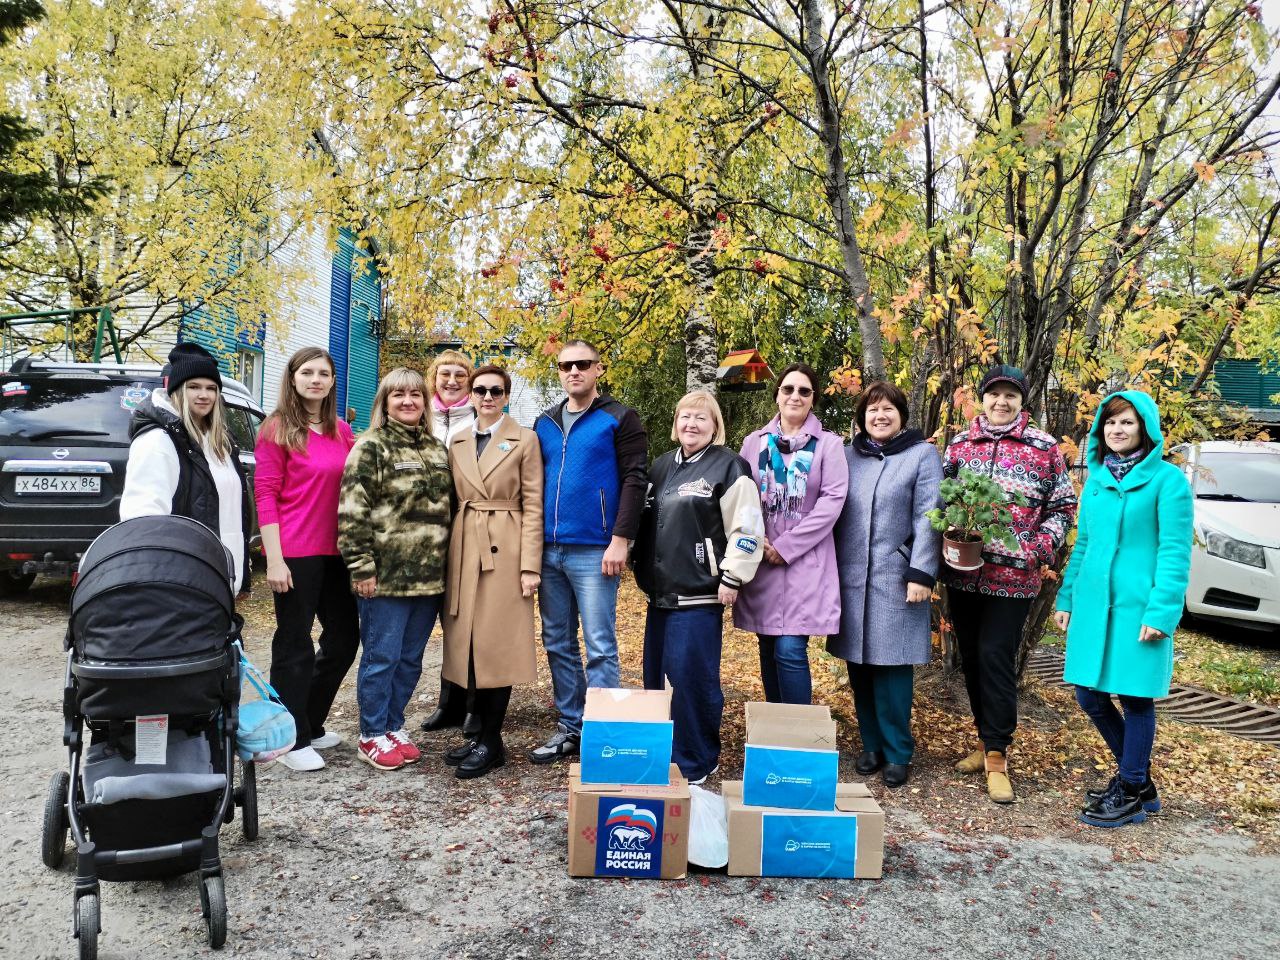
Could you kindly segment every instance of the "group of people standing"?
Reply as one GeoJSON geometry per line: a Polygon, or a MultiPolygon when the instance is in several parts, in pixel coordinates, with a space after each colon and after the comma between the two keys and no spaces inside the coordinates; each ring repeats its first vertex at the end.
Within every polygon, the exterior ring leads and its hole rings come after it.
{"type": "MultiPolygon", "coordinates": [[[[289,359],[278,405],[259,433],[254,495],[276,612],[271,679],[297,723],[298,746],[281,761],[293,770],[316,770],[341,737],[325,726],[336,692],[358,653],[359,757],[379,770],[394,770],[422,755],[404,724],[428,637],[438,619],[445,639],[440,700],[422,729],[462,728],[463,737],[444,756],[460,778],[482,776],[507,760],[501,733],[513,685],[536,682],[534,596],[538,599],[557,716],[555,730],[526,756],[539,765],[577,756],[587,687],[619,686],[616,610],[619,577],[629,562],[648,601],[643,657],[645,687],[672,687],[673,759],[690,782],[701,783],[718,768],[724,699],[719,682],[724,607],[731,607],[734,625],[757,635],[764,695],[774,702],[811,702],[810,639],[824,636],[829,654],[846,661],[862,745],[854,768],[895,788],[910,779],[914,668],[932,657],[931,598],[942,579],[979,741],[955,769],[985,775],[991,800],[1013,801],[1008,755],[1017,725],[1016,655],[1042,575],[1066,547],[1079,502],[1056,439],[1030,423],[1023,373],[1004,364],[988,369],[979,386],[982,410],[941,455],[909,421],[908,397],[892,382],[871,382],[858,398],[851,443],[825,428],[814,412],[819,377],[803,362],[786,367],[773,386],[778,413],[735,452],[725,447],[725,420],[713,394],[693,390],[675,405],[671,451],[647,464],[647,433],[636,411],[600,392],[601,354],[588,342],[564,344],[556,361],[565,397],[524,429],[503,412],[512,388],[508,372],[449,350],[437,357],[428,375],[397,367],[380,382],[369,427],[358,439],[336,414],[333,361],[322,348],[306,348],[289,359]],[[1010,496],[1015,548],[988,543],[979,570],[961,571],[940,564],[940,535],[929,522],[943,478],[968,470],[991,476],[1010,496]]],[[[1081,817],[1103,827],[1135,822],[1160,806],[1149,768],[1155,732],[1153,698],[1168,692],[1173,638],[1189,569],[1192,496],[1180,470],[1164,462],[1158,412],[1149,395],[1125,390],[1106,398],[1089,435],[1080,532],[1058,596],[1057,622],[1067,633],[1067,678],[1117,760],[1117,773],[1105,789],[1089,792],[1081,817]]],[[[216,529],[235,557],[240,589],[247,589],[247,483],[224,429],[216,362],[198,346],[183,343],[171,354],[167,384],[137,410],[122,513],[183,512],[216,529]]]]}

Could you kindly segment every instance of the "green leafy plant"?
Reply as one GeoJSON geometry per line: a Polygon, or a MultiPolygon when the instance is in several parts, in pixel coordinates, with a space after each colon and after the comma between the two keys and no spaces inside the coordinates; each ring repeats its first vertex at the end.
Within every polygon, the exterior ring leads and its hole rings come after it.
{"type": "Polygon", "coordinates": [[[1009,495],[993,478],[963,469],[956,478],[943,480],[939,488],[944,507],[929,511],[927,515],[934,529],[948,534],[953,540],[999,544],[1011,552],[1018,552],[1018,542],[1011,526],[1012,516],[1010,505],[1027,506],[1027,500],[1020,494],[1009,495]]]}

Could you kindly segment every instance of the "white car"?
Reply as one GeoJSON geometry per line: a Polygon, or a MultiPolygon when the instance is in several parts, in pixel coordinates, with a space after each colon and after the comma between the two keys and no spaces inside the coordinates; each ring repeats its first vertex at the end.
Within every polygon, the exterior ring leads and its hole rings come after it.
{"type": "Polygon", "coordinates": [[[1189,584],[1185,599],[1187,611],[1199,617],[1262,630],[1280,627],[1280,443],[1211,441],[1177,447],[1173,452],[1181,456],[1195,495],[1194,511],[1195,533],[1189,584]]]}

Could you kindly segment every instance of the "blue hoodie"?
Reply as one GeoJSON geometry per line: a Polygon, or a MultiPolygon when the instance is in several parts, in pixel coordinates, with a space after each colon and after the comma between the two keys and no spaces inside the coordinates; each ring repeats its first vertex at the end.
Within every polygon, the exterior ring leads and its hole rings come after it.
{"type": "Polygon", "coordinates": [[[1173,635],[1181,617],[1189,576],[1193,523],[1193,499],[1189,483],[1179,468],[1162,460],[1164,445],[1156,403],[1143,391],[1122,391],[1105,398],[1099,411],[1114,397],[1122,397],[1134,407],[1155,447],[1118,482],[1102,462],[1106,452],[1103,417],[1098,413],[1085,449],[1089,476],[1081,495],[1077,539],[1057,597],[1057,610],[1072,613],[1068,628],[1065,681],[1108,693],[1157,698],[1167,695],[1173,668],[1173,635]],[[1160,640],[1139,641],[1144,624],[1165,634],[1160,640]]]}

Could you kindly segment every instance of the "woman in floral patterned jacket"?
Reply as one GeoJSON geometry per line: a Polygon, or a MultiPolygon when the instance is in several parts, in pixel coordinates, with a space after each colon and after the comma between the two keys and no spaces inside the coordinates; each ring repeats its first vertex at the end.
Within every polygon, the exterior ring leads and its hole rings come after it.
{"type": "Polygon", "coordinates": [[[983,550],[983,565],[976,571],[963,572],[944,567],[950,609],[972,711],[982,745],[955,764],[958,771],[972,774],[986,769],[988,793],[995,802],[1009,803],[1015,798],[1008,776],[1007,753],[1017,725],[1016,655],[1030,608],[1041,587],[1040,565],[1053,563],[1075,518],[1077,499],[1065,461],[1053,436],[1031,425],[1029,414],[1022,409],[1028,387],[1021,369],[1001,364],[988,370],[979,387],[983,411],[946,449],[943,475],[954,478],[963,469],[992,476],[1010,496],[1021,493],[1027,505],[1011,505],[1018,549],[1015,554],[996,544],[983,550]]]}

